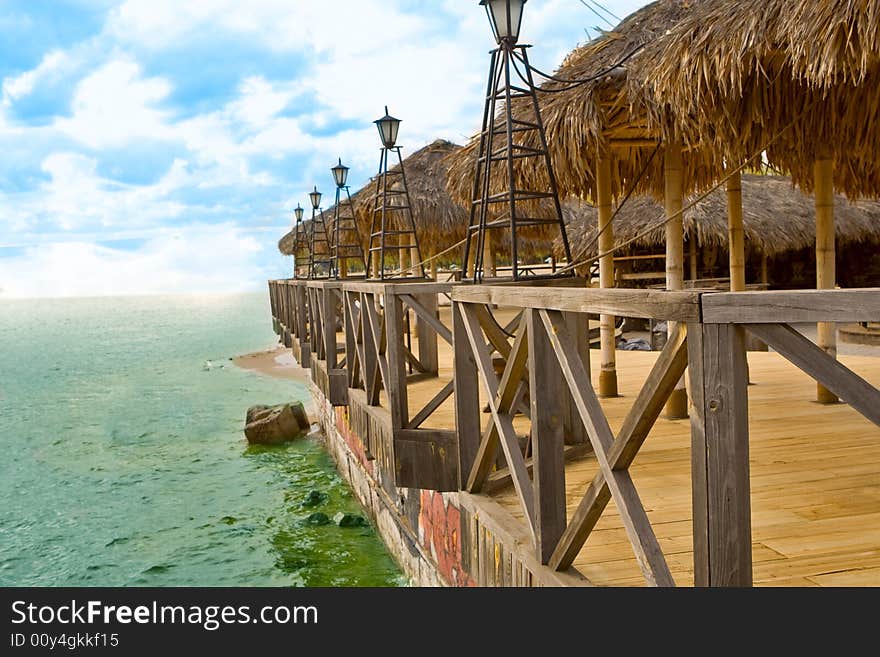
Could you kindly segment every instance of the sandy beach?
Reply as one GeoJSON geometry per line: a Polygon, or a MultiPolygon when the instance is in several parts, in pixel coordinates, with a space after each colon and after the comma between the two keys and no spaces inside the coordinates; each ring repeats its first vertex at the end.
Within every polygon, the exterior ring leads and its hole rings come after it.
{"type": "Polygon", "coordinates": [[[279,344],[273,348],[238,356],[233,359],[234,365],[272,377],[279,378],[297,380],[304,382],[308,381],[308,371],[300,366],[293,357],[290,350],[279,344]]]}

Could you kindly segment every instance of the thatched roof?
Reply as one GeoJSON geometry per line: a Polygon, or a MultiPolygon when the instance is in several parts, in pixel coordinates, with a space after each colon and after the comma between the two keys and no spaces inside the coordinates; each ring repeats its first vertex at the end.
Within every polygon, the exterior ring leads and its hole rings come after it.
{"type": "MultiPolygon", "coordinates": [[[[429,253],[442,251],[462,239],[465,235],[468,222],[468,215],[464,208],[453,201],[446,190],[445,181],[448,166],[447,158],[461,149],[458,145],[443,139],[439,139],[407,156],[403,161],[414,221],[416,225],[417,235],[425,258],[429,253]]],[[[363,235],[369,235],[371,217],[376,185],[375,181],[370,181],[356,193],[357,201],[356,205],[360,228],[363,235]]],[[[395,172],[399,170],[398,164],[389,171],[395,172]]]]}
{"type": "MultiPolygon", "coordinates": [[[[757,152],[778,133],[782,135],[765,153],[771,165],[791,174],[797,184],[810,191],[813,185],[812,163],[821,154],[835,157],[835,188],[853,197],[880,197],[880,0],[715,0],[694,3],[693,11],[661,39],[656,40],[634,64],[639,79],[650,81],[649,123],[662,130],[666,137],[680,135],[688,144],[709,144],[735,162],[757,152]]],[[[644,94],[646,89],[634,87],[631,79],[630,89],[644,94]]]]}
{"type": "MultiPolygon", "coordinates": [[[[810,247],[815,244],[815,199],[795,188],[790,178],[778,176],[743,175],[743,219],[746,244],[757,251],[772,256],[783,252],[810,247]]],[[[838,195],[835,199],[835,218],[837,238],[841,244],[860,242],[880,243],[880,201],[861,201],[853,203],[838,195]]],[[[714,191],[685,214],[684,225],[686,237],[695,236],[700,246],[727,246],[728,236],[726,193],[721,189],[714,191]]],[[[664,210],[662,204],[647,196],[638,196],[630,199],[614,220],[615,243],[619,244],[634,238],[662,221],[664,210]]],[[[578,260],[596,255],[597,210],[579,199],[565,202],[565,210],[573,256],[578,260]]],[[[665,232],[662,225],[634,242],[638,246],[659,246],[665,244],[665,232]]],[[[558,254],[562,246],[556,244],[558,254]]]]}
{"type": "MultiPolygon", "coordinates": [[[[633,13],[611,31],[575,49],[555,72],[555,76],[565,80],[582,80],[598,76],[595,80],[575,86],[552,80],[542,83],[538,98],[560,195],[584,198],[594,196],[596,159],[602,154],[612,157],[612,189],[615,196],[624,194],[650,161],[638,190],[661,196],[664,188],[662,151],[651,160],[659,133],[647,123],[649,95],[633,92],[647,83],[643,78],[634,79],[633,72],[642,70],[637,64],[644,52],[641,48],[656,41],[691,12],[692,7],[713,0],[658,0],[633,13]]],[[[688,190],[704,188],[718,177],[723,165],[714,152],[696,148],[685,159],[685,185],[688,190]]],[[[452,196],[462,203],[470,201],[474,162],[479,145],[478,135],[463,150],[450,168],[448,183],[452,196]]],[[[537,189],[548,189],[546,176],[528,160],[519,160],[516,175],[537,189]]],[[[528,103],[514,102],[514,114],[522,117],[528,110],[528,103]]],[[[537,134],[527,134],[524,145],[538,147],[537,134]]],[[[503,171],[492,183],[501,189],[507,182],[503,171]]]]}
{"type": "Polygon", "coordinates": [[[284,255],[293,255],[294,244],[295,240],[295,228],[290,228],[292,229],[280,239],[278,243],[278,250],[284,255]]]}

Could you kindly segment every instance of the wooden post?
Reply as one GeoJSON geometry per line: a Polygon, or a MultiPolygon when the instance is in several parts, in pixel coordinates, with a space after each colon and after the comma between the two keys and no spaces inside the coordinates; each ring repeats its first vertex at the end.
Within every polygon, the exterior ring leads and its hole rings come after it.
{"type": "Polygon", "coordinates": [[[410,264],[409,259],[410,251],[407,247],[408,243],[408,236],[404,235],[400,235],[398,238],[398,252],[400,275],[409,277],[410,273],[407,269],[410,264]]]}
{"type": "Polygon", "coordinates": [[[343,318],[345,341],[345,352],[347,379],[349,388],[356,388],[357,378],[357,372],[354,365],[357,358],[357,324],[353,315],[355,294],[346,290],[342,290],[343,318]]]}
{"type": "Polygon", "coordinates": [[[705,324],[691,323],[687,330],[689,375],[693,402],[691,419],[694,558],[695,586],[752,586],[752,556],[750,512],[749,442],[746,356],[743,329],[731,324],[705,324]]]}
{"type": "Polygon", "coordinates": [[[485,233],[483,252],[483,269],[485,278],[495,278],[497,274],[496,255],[494,246],[493,231],[488,229],[485,233]]]}
{"type": "Polygon", "coordinates": [[[364,358],[361,368],[364,384],[364,388],[367,398],[367,403],[372,406],[379,406],[379,386],[377,373],[378,365],[377,353],[381,340],[380,336],[375,335],[370,318],[375,308],[375,295],[366,293],[360,293],[360,321],[362,329],[362,337],[364,358]],[[372,308],[368,310],[367,304],[371,304],[372,308]]]}
{"type": "Polygon", "coordinates": [[[698,278],[698,261],[696,230],[695,230],[688,236],[688,245],[689,251],[688,255],[689,267],[689,280],[694,281],[698,278]]]}
{"type": "Polygon", "coordinates": [[[745,291],[745,254],[742,205],[742,188],[741,175],[738,171],[733,173],[726,183],[727,197],[729,248],[729,263],[730,291],[745,291]]]}
{"type": "Polygon", "coordinates": [[[393,429],[406,428],[409,419],[406,377],[406,359],[404,355],[404,326],[403,319],[404,311],[402,302],[397,295],[385,294],[385,324],[387,369],[389,377],[387,384],[386,393],[388,397],[393,429]]]}
{"type": "MultiPolygon", "coordinates": [[[[590,363],[589,319],[586,314],[568,312],[564,314],[567,328],[571,336],[575,339],[579,355],[588,376],[591,372],[590,363]]],[[[563,403],[567,405],[567,414],[565,428],[565,444],[589,444],[589,438],[582,421],[572,394],[566,387],[563,403]]]]}
{"type": "Polygon", "coordinates": [[[529,365],[529,383],[532,431],[533,467],[533,483],[535,506],[535,519],[537,556],[543,564],[547,564],[565,529],[566,521],[563,420],[562,413],[562,372],[538,310],[525,309],[528,331],[529,365]]]}
{"type": "MultiPolygon", "coordinates": [[[[833,185],[833,161],[827,157],[822,157],[814,163],[814,176],[816,219],[816,257],[817,289],[833,289],[836,284],[835,261],[835,231],[833,185]]],[[[837,354],[836,341],[836,324],[822,322],[817,325],[818,346],[835,359],[837,354]]],[[[822,403],[836,403],[839,397],[817,382],[817,402],[822,403]]]]}
{"type": "Polygon", "coordinates": [[[323,323],[325,360],[328,372],[332,369],[336,369],[338,364],[336,345],[336,323],[337,319],[336,310],[336,291],[327,287],[320,290],[323,308],[322,313],[323,323]]]}
{"type": "Polygon", "coordinates": [[[480,398],[476,361],[470,348],[464,322],[462,304],[453,301],[452,308],[453,332],[453,350],[455,421],[458,443],[459,475],[460,479],[459,488],[465,491],[468,477],[472,469],[479,448],[482,431],[481,427],[480,398]]]}
{"type": "MultiPolygon", "coordinates": [[[[611,178],[611,163],[609,157],[603,157],[597,163],[596,187],[598,211],[598,228],[600,232],[598,242],[598,250],[601,255],[599,260],[600,270],[600,288],[610,288],[615,286],[613,249],[614,245],[614,234],[611,222],[612,213],[611,178]]],[[[611,315],[600,315],[600,344],[601,364],[598,393],[600,397],[618,397],[618,385],[616,367],[615,317],[611,315]]]]}
{"type": "MultiPolygon", "coordinates": [[[[416,316],[416,329],[418,348],[418,358],[429,374],[439,375],[438,339],[438,335],[436,330],[420,317],[416,316]]],[[[413,296],[426,310],[437,318],[438,312],[438,295],[433,292],[413,296]]]]}
{"type": "Polygon", "coordinates": [[[769,258],[765,252],[761,257],[761,283],[768,287],[769,284],[769,258]]]}
{"type": "MultiPolygon", "coordinates": [[[[667,218],[676,217],[666,223],[666,282],[667,290],[680,290],[684,288],[683,251],[683,216],[681,212],[683,205],[683,166],[682,149],[680,143],[673,143],[666,147],[664,158],[665,192],[665,209],[667,218]]],[[[681,379],[665,405],[665,416],[669,419],[683,419],[688,417],[687,400],[684,378],[681,379]]],[[[668,335],[672,334],[674,323],[668,322],[668,335]]]]}
{"type": "Polygon", "coordinates": [[[430,262],[430,276],[434,281],[438,281],[439,271],[438,259],[435,257],[433,257],[430,262]]]}
{"type": "Polygon", "coordinates": [[[348,261],[345,257],[337,259],[338,273],[339,277],[343,279],[348,278],[348,261]]]}

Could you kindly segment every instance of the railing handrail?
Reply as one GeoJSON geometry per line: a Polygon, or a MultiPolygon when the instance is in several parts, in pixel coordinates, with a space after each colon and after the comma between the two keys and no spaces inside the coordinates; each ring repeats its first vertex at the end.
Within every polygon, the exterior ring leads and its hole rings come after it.
{"type": "Polygon", "coordinates": [[[486,304],[510,307],[543,309],[567,312],[604,314],[628,317],[640,317],[678,321],[700,321],[700,291],[676,291],[672,292],[652,290],[615,288],[611,289],[496,285],[456,286],[452,291],[452,299],[456,302],[486,304]]]}
{"type": "Polygon", "coordinates": [[[759,324],[766,323],[830,322],[852,322],[877,321],[880,317],[880,288],[859,288],[855,289],[724,292],[703,294],[702,301],[703,323],[759,324]]]}

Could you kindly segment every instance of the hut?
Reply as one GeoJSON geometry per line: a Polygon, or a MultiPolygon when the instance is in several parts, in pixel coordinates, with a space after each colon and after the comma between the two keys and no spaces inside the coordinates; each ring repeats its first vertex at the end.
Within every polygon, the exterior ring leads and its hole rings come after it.
{"type": "MultiPolygon", "coordinates": [[[[815,242],[815,199],[795,188],[790,178],[776,175],[744,174],[742,178],[744,235],[750,272],[746,280],[776,287],[804,287],[804,275],[813,275],[811,258],[807,259],[804,254],[815,242]],[[787,262],[772,278],[766,268],[784,256],[787,262]]],[[[851,286],[880,285],[880,267],[870,260],[880,244],[880,201],[850,201],[838,194],[834,199],[837,245],[843,272],[840,283],[851,286]]],[[[728,249],[727,199],[723,190],[716,190],[698,202],[693,194],[686,201],[691,207],[684,219],[684,234],[689,253],[690,279],[726,277],[727,266],[718,264],[717,255],[728,249]]],[[[630,246],[626,254],[621,253],[615,268],[618,286],[640,280],[650,280],[654,262],[642,267],[627,267],[641,271],[626,273],[620,266],[621,262],[632,266],[634,253],[640,260],[663,249],[666,231],[657,225],[664,213],[663,206],[650,196],[641,195],[631,198],[621,209],[614,221],[616,242],[630,246]]],[[[571,198],[563,204],[573,256],[576,260],[593,259],[598,255],[597,207],[584,201],[571,198]]],[[[558,242],[554,245],[558,254],[562,247],[558,242]]],[[[657,272],[653,278],[662,278],[663,272],[657,272]]]]}
{"type": "MultiPolygon", "coordinates": [[[[540,85],[538,98],[559,193],[562,197],[591,198],[598,206],[601,229],[600,251],[609,255],[600,261],[600,287],[614,286],[612,251],[614,243],[613,228],[610,224],[612,200],[633,191],[663,198],[666,207],[667,289],[680,289],[684,286],[682,215],[682,198],[686,192],[704,189],[723,174],[724,162],[714,149],[693,147],[686,154],[677,142],[662,143],[657,127],[649,123],[651,95],[636,90],[649,88],[647,78],[632,79],[646,47],[659,39],[705,0],[656,0],[629,16],[612,30],[572,51],[550,79],[540,85]]],[[[464,148],[450,168],[448,183],[452,196],[461,203],[468,203],[479,140],[475,137],[464,148]]],[[[601,396],[617,396],[615,357],[614,317],[602,317],[602,365],[599,386],[601,396]]],[[[547,188],[546,172],[518,164],[513,175],[535,188],[547,188]]],[[[682,386],[670,404],[668,416],[686,417],[686,405],[682,386]]],[[[502,171],[491,182],[497,192],[508,183],[502,171]]],[[[528,149],[540,147],[533,137],[527,135],[521,144],[528,149]]],[[[514,116],[527,111],[521,102],[513,108],[514,116]]]]}
{"type": "MultiPolygon", "coordinates": [[[[797,185],[816,194],[816,288],[825,289],[836,286],[834,190],[855,198],[880,198],[880,122],[880,0],[721,0],[699,3],[671,30],[646,48],[643,56],[632,65],[641,80],[651,82],[637,88],[630,79],[629,88],[647,98],[647,123],[667,140],[677,140],[686,145],[708,145],[735,167],[760,152],[771,166],[790,175],[797,185]]],[[[818,344],[829,353],[836,354],[836,330],[833,324],[818,325],[818,344]]],[[[835,402],[838,398],[819,386],[818,401],[835,402]]]]}

